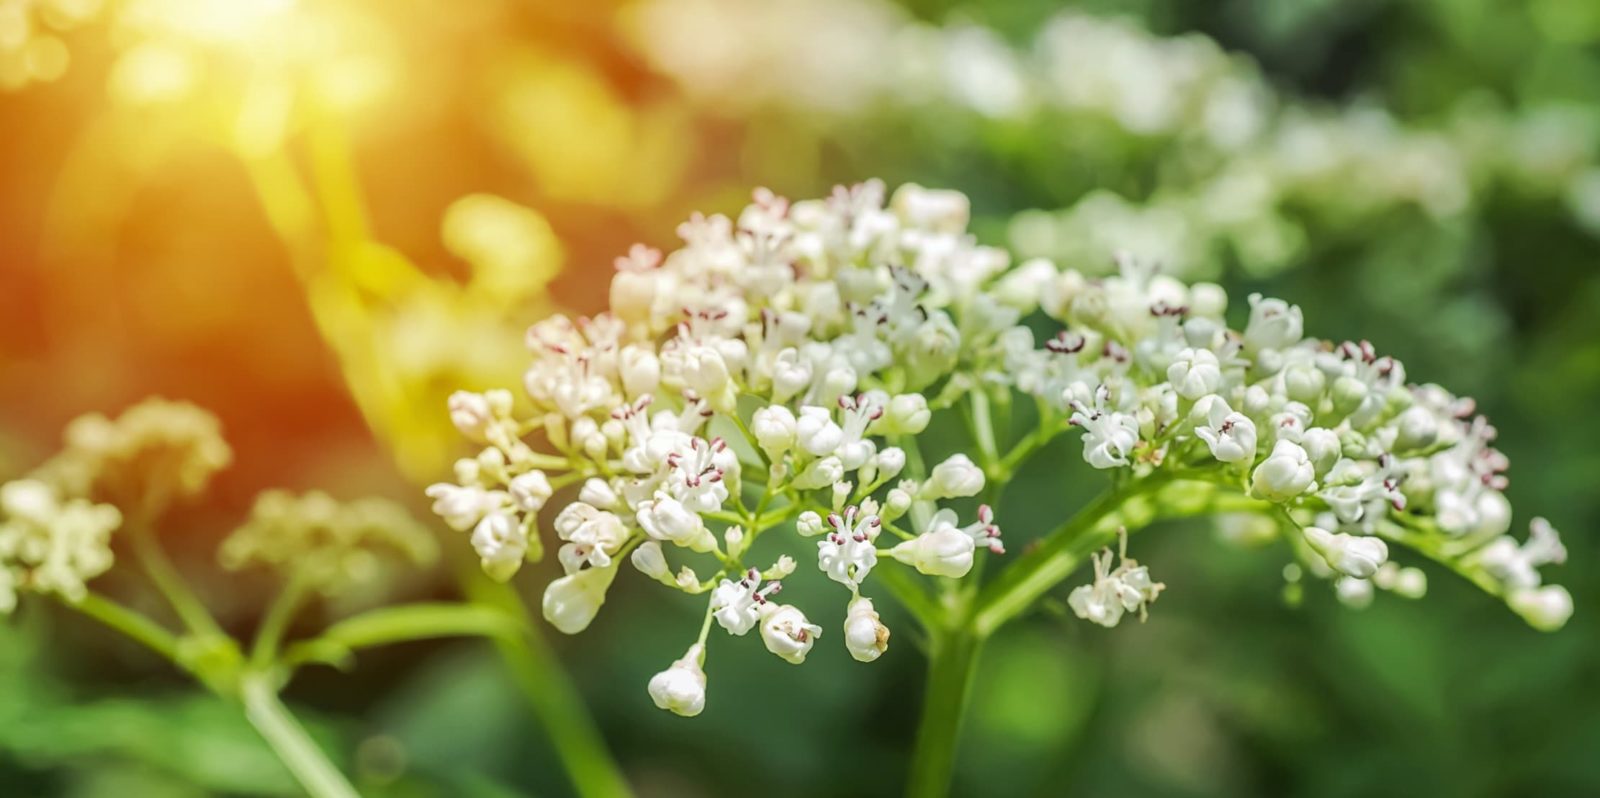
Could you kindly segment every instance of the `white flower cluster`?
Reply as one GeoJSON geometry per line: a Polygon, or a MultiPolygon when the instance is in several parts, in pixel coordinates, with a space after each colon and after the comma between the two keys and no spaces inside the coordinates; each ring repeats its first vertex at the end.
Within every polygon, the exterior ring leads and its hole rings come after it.
{"type": "MultiPolygon", "coordinates": [[[[1385,539],[1402,541],[1468,575],[1486,581],[1535,626],[1556,629],[1571,615],[1571,598],[1562,587],[1541,585],[1536,568],[1565,558],[1556,533],[1545,521],[1535,520],[1532,540],[1520,546],[1508,536],[1512,509],[1504,496],[1506,457],[1491,447],[1496,430],[1474,412],[1474,403],[1435,385],[1410,385],[1401,362],[1378,354],[1369,342],[1335,344],[1305,337],[1301,309],[1280,300],[1251,295],[1248,322],[1242,331],[1228,330],[1223,320],[1227,297],[1215,284],[1186,285],[1123,260],[1119,275],[1093,281],[1071,270],[1049,277],[1040,291],[1044,310],[1069,328],[1035,350],[1031,330],[1018,326],[1002,337],[1008,360],[1002,375],[1017,375],[1015,387],[1052,405],[1082,431],[1083,457],[1094,468],[1158,472],[1242,486],[1252,498],[1281,505],[1309,522],[1300,534],[1314,572],[1343,577],[1341,595],[1371,590],[1351,580],[1373,580],[1404,595],[1421,593],[1420,573],[1384,568],[1390,553],[1385,539]]],[[[1097,559],[1097,591],[1073,603],[1080,616],[1102,623],[1121,617],[1105,609],[1116,591],[1097,559]]]]}
{"type": "MultiPolygon", "coordinates": [[[[543,615],[563,632],[580,632],[594,619],[624,557],[648,577],[687,594],[707,594],[707,621],[738,637],[756,629],[768,650],[789,662],[801,663],[824,630],[776,595],[798,563],[784,555],[763,569],[746,565],[757,539],[779,526],[815,540],[816,568],[848,591],[842,638],[854,658],[869,662],[884,653],[890,635],[862,589],[884,556],[928,575],[958,578],[972,570],[978,550],[1004,551],[991,509],[983,505],[968,522],[946,502],[980,495],[987,475],[967,454],[954,454],[926,469],[911,439],[926,428],[934,409],[928,390],[960,391],[982,361],[1000,367],[998,336],[1015,325],[1030,303],[1028,287],[997,278],[1009,266],[1005,252],[977,245],[966,231],[968,203],[962,194],[905,186],[886,207],[884,187],[875,181],[795,204],[763,191],[737,219],[696,216],[679,229],[686,246],[667,255],[639,246],[617,262],[609,312],[579,320],[558,317],[536,324],[527,336],[534,358],[523,379],[529,411],[519,411],[512,392],[458,393],[449,401],[452,420],[482,452],[456,464],[456,481],[428,487],[436,511],[454,528],[468,533],[487,573],[504,580],[542,552],[537,519],[556,490],[571,485],[580,490],[550,518],[564,574],[544,591],[543,615]]],[[[693,649],[650,686],[657,702],[684,715],[698,713],[703,701],[704,633],[693,649]]]]}
{"type": "Polygon", "coordinates": [[[1148,151],[1115,140],[1158,141],[1166,178],[1155,193],[1139,197],[1094,190],[1064,208],[1022,212],[1011,222],[1010,243],[1019,256],[1045,256],[1068,262],[1104,262],[1123,249],[1191,278],[1215,274],[1230,260],[1257,274],[1283,269],[1305,251],[1310,222],[1355,229],[1391,211],[1415,208],[1433,218],[1453,218],[1472,211],[1475,193],[1506,181],[1531,194],[1565,202],[1581,225],[1600,233],[1600,150],[1593,145],[1600,118],[1591,108],[1551,104],[1513,110],[1485,106],[1478,98],[1465,99],[1443,125],[1415,126],[1370,103],[1333,111],[1276,90],[1250,61],[1200,34],[1158,37],[1133,20],[1064,10],[1045,22],[1029,48],[1014,48],[996,31],[968,23],[926,24],[885,0],[651,0],[638,8],[640,50],[692,98],[712,108],[780,107],[803,116],[808,124],[889,110],[937,118],[941,127],[959,127],[963,118],[1037,124],[1039,145],[1112,170],[1126,166],[1127,153],[1148,151]],[[709,45],[702,32],[709,29],[740,31],[709,45]],[[1062,130],[1107,131],[1071,137],[1063,144],[1062,130]]]}
{"type": "Polygon", "coordinates": [[[220,421],[211,413],[191,403],[150,398],[130,407],[114,420],[96,412],[75,418],[65,429],[63,450],[38,468],[34,476],[56,486],[62,494],[112,504],[133,517],[140,514],[148,521],[173,502],[200,494],[213,476],[232,461],[232,451],[221,435],[220,421]]]}
{"type": "Polygon", "coordinates": [[[108,570],[113,562],[109,536],[121,524],[121,514],[113,507],[78,499],[63,499],[52,485],[33,479],[22,479],[0,485],[0,614],[8,614],[15,609],[19,592],[54,594],[73,602],[86,594],[86,582],[108,570]]]}
{"type": "Polygon", "coordinates": [[[385,558],[418,565],[429,563],[437,556],[437,546],[430,532],[399,505],[383,499],[367,498],[341,502],[318,490],[299,495],[272,489],[257,496],[248,521],[225,540],[218,552],[222,565],[230,571],[256,565],[299,576],[309,587],[330,595],[373,581],[381,575],[385,558]]]}
{"type": "MultiPolygon", "coordinates": [[[[524,410],[510,390],[455,394],[448,408],[456,427],[482,451],[456,463],[456,481],[428,487],[437,514],[470,537],[487,573],[504,580],[542,553],[537,520],[558,489],[579,489],[552,517],[563,574],[544,591],[543,614],[560,631],[579,632],[595,618],[625,554],[637,570],[668,587],[708,597],[703,631],[687,654],[650,684],[656,703],[685,715],[703,708],[706,634],[713,624],[738,637],[756,628],[769,651],[790,662],[802,662],[824,629],[775,597],[798,564],[784,555],[763,570],[746,563],[758,538],[779,527],[816,540],[816,567],[849,591],[843,636],[853,657],[868,662],[883,653],[889,635],[862,589],[885,556],[929,576],[963,578],[981,549],[1004,552],[991,509],[980,505],[967,523],[948,500],[980,496],[993,478],[1011,473],[972,417],[979,448],[925,468],[916,439],[936,412],[960,403],[968,410],[1010,389],[1038,399],[1043,434],[1080,428],[1084,459],[1095,468],[1228,485],[1307,520],[1299,545],[1329,573],[1377,580],[1389,553],[1382,539],[1423,539],[1421,549],[1477,576],[1494,576],[1471,552],[1507,531],[1509,510],[1502,495],[1504,459],[1488,446],[1494,430],[1441,387],[1408,385],[1402,365],[1363,342],[1333,345],[1305,337],[1300,308],[1254,295],[1244,331],[1226,328],[1226,292],[1213,284],[1188,285],[1123,259],[1120,275],[1097,280],[1038,259],[1012,267],[1005,252],[977,245],[967,232],[968,202],[958,193],[904,185],[886,205],[883,185],[871,181],[818,200],[791,203],[762,190],[737,219],[696,216],[679,229],[686,246],[666,256],[640,246],[618,261],[608,312],[586,319],[551,318],[529,330],[524,410]],[[1037,347],[1032,319],[1040,310],[1066,327],[1037,347]]],[[[1145,610],[1162,588],[1132,559],[1113,569],[1110,553],[1096,560],[1096,581],[1072,595],[1073,609],[1105,626],[1145,610]]],[[[1547,545],[1491,561],[1506,569],[1552,561],[1547,545]]],[[[1527,581],[1493,577],[1515,607],[1529,607],[1527,581]]]]}

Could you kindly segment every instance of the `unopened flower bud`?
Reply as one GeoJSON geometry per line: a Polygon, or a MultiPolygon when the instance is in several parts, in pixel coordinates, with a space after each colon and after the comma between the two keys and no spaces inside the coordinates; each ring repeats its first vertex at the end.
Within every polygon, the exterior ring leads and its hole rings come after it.
{"type": "Polygon", "coordinates": [[[1252,294],[1249,298],[1251,312],[1243,337],[1246,350],[1254,352],[1265,350],[1280,350],[1299,342],[1303,334],[1303,317],[1300,308],[1278,299],[1263,298],[1260,294],[1252,294]]]}
{"type": "Polygon", "coordinates": [[[970,571],[974,560],[975,540],[956,526],[943,525],[910,540],[903,541],[891,550],[891,556],[898,561],[913,567],[921,573],[932,576],[963,577],[970,571]]]}
{"type": "Polygon", "coordinates": [[[615,576],[617,568],[613,566],[604,568],[587,568],[557,579],[550,583],[543,595],[542,607],[544,618],[562,633],[574,634],[583,630],[590,624],[605,600],[607,591],[615,576]]]}
{"type": "Polygon", "coordinates": [[[802,490],[813,490],[828,487],[842,479],[844,475],[843,463],[836,457],[830,456],[813,461],[791,481],[793,486],[802,490]]]}
{"type": "Polygon", "coordinates": [[[630,559],[635,568],[645,575],[655,579],[660,579],[667,574],[668,568],[663,552],[659,543],[653,540],[647,540],[640,544],[632,552],[630,559]]]}
{"type": "Polygon", "coordinates": [[[519,507],[526,512],[536,513],[543,507],[553,493],[552,487],[543,471],[535,470],[517,476],[510,481],[509,486],[510,495],[519,507]]]}
{"type": "Polygon", "coordinates": [[[1217,356],[1208,349],[1189,349],[1181,350],[1166,371],[1168,379],[1179,396],[1192,401],[1214,393],[1222,387],[1223,377],[1217,356]]]}
{"type": "Polygon", "coordinates": [[[706,676],[700,663],[704,650],[702,644],[696,643],[688,649],[687,653],[668,668],[652,677],[648,684],[648,692],[657,707],[685,717],[693,717],[703,712],[706,696],[706,676]]]}
{"type": "Polygon", "coordinates": [[[780,405],[773,405],[757,410],[753,415],[751,423],[751,431],[758,443],[770,458],[776,459],[795,445],[797,420],[787,407],[780,405]]]}
{"type": "Polygon", "coordinates": [[[1326,387],[1326,375],[1312,364],[1302,363],[1290,366],[1282,372],[1285,393],[1290,400],[1313,406],[1319,401],[1326,387]]]}
{"type": "Polygon", "coordinates": [[[845,640],[847,649],[853,658],[861,662],[872,662],[878,658],[886,651],[890,634],[889,629],[882,623],[879,615],[875,610],[871,598],[859,597],[851,601],[848,607],[844,630],[845,640]]]}
{"type": "Polygon", "coordinates": [[[1276,443],[1271,455],[1258,466],[1252,474],[1251,483],[1251,495],[1260,499],[1276,502],[1285,502],[1299,496],[1311,487],[1315,479],[1314,468],[1302,446],[1289,441],[1281,440],[1276,443]]]}
{"type": "Polygon", "coordinates": [[[1423,449],[1432,445],[1438,439],[1439,423],[1433,412],[1424,407],[1414,406],[1401,413],[1395,422],[1397,433],[1393,449],[1398,452],[1406,452],[1423,449]]]}
{"type": "Polygon", "coordinates": [[[1507,596],[1510,608],[1536,629],[1549,632],[1557,631],[1564,626],[1572,614],[1574,607],[1572,598],[1566,588],[1556,585],[1516,590],[1507,596]]]}
{"type": "Polygon", "coordinates": [[[877,423],[877,430],[883,435],[908,434],[912,435],[919,434],[925,430],[931,418],[931,413],[925,396],[920,393],[898,394],[891,399],[877,423]]]}
{"type": "Polygon", "coordinates": [[[801,416],[797,419],[795,431],[797,442],[802,449],[813,456],[822,457],[833,454],[843,441],[843,430],[833,419],[830,411],[822,407],[809,406],[801,408],[801,416]]]}
{"type": "Polygon", "coordinates": [[[921,487],[920,499],[930,499],[957,498],[975,496],[982,490],[985,484],[985,474],[965,454],[955,454],[934,467],[927,480],[921,487]]]}
{"type": "Polygon", "coordinates": [[[761,606],[761,636],[768,650],[791,664],[802,664],[817,638],[822,632],[821,627],[810,623],[800,610],[790,605],[777,605],[770,602],[761,606]]]}
{"type": "Polygon", "coordinates": [[[804,537],[813,537],[822,533],[825,529],[824,521],[818,513],[810,510],[801,513],[796,522],[797,532],[804,537]]]}
{"type": "Polygon", "coordinates": [[[1336,572],[1364,580],[1371,578],[1388,558],[1388,547],[1383,540],[1370,536],[1357,536],[1344,533],[1332,533],[1318,527],[1306,527],[1303,531],[1307,542],[1336,572]]]}

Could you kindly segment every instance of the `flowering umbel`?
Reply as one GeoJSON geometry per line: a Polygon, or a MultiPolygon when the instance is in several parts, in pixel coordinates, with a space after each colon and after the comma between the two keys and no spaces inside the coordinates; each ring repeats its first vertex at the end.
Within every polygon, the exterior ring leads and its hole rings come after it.
{"type": "MultiPolygon", "coordinates": [[[[815,540],[817,569],[846,592],[844,626],[831,636],[864,663],[883,655],[891,636],[865,592],[879,569],[910,569],[934,577],[967,578],[981,553],[1005,553],[992,509],[967,500],[993,497],[1017,464],[996,452],[986,398],[1015,390],[1041,407],[1036,445],[1069,428],[1082,431],[1083,458],[1093,467],[1228,486],[1294,523],[1298,551],[1324,572],[1419,594],[1418,579],[1386,571],[1386,539],[1408,543],[1493,587],[1540,626],[1558,626],[1563,605],[1532,568],[1556,560],[1549,545],[1496,544],[1493,558],[1475,553],[1507,531],[1503,457],[1489,447],[1494,431],[1463,401],[1434,386],[1408,386],[1402,366],[1365,343],[1337,345],[1304,338],[1300,308],[1253,295],[1246,329],[1227,329],[1225,292],[1213,284],[1185,284],[1123,259],[1119,275],[1096,281],[1037,259],[1013,267],[1005,251],[978,245],[967,231],[968,201],[958,193],[904,185],[889,201],[876,181],[793,204],[762,189],[737,218],[696,215],[678,229],[685,246],[667,255],[639,245],[617,261],[608,311],[586,318],[553,317],[530,328],[522,397],[504,389],[454,395],[449,417],[479,453],[456,463],[454,481],[428,487],[437,514],[469,537],[488,575],[505,580],[543,553],[539,517],[549,503],[563,574],[545,590],[544,615],[563,632],[581,631],[596,617],[623,558],[654,582],[707,599],[702,631],[684,656],[650,682],[656,704],[686,715],[703,710],[707,635],[714,624],[735,637],[756,630],[768,649],[790,663],[803,662],[825,629],[775,597],[797,566],[788,556],[751,562],[755,543],[777,529],[815,540]],[[960,404],[967,410],[977,448],[925,464],[916,440],[936,414],[960,404]],[[1042,312],[1066,327],[1038,346],[1030,321],[1042,312]]],[[[1127,555],[1115,569],[1111,552],[1096,560],[1096,582],[1072,593],[1077,613],[1109,627],[1131,612],[1143,617],[1163,586],[1127,555]]]]}

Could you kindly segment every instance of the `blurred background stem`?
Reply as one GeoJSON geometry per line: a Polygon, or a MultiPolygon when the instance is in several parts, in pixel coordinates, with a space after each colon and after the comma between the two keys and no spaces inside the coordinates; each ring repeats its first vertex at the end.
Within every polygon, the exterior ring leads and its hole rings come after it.
{"type": "Polygon", "coordinates": [[[334,767],[280,700],[269,677],[253,673],[241,680],[240,692],[248,720],[268,742],[278,756],[313,798],[359,798],[359,795],[338,769],[334,767]]]}
{"type": "MultiPolygon", "coordinates": [[[[310,293],[322,279],[354,290],[364,280],[352,272],[354,255],[371,243],[359,181],[342,131],[328,123],[314,124],[306,143],[311,181],[303,180],[287,153],[277,152],[246,164],[266,217],[287,250],[295,272],[310,293]]],[[[519,621],[521,635],[495,637],[495,646],[552,743],[576,793],[585,798],[615,798],[633,793],[573,682],[515,589],[484,578],[474,561],[454,570],[469,601],[502,610],[519,621]]],[[[371,332],[372,313],[358,301],[341,304],[338,309],[349,317],[330,318],[330,307],[311,300],[313,314],[323,338],[338,356],[345,382],[372,431],[381,439],[399,433],[383,421],[374,392],[384,389],[367,342],[349,340],[351,335],[371,332]],[[361,357],[348,356],[359,349],[361,357]]],[[[361,298],[359,289],[341,295],[361,298]]]]}

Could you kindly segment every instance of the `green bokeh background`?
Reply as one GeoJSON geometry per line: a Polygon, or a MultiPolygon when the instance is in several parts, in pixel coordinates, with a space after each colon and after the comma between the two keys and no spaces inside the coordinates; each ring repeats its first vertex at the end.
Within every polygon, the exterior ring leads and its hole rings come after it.
{"type": "MultiPolygon", "coordinates": [[[[1472,395],[1500,429],[1520,529],[1538,513],[1563,530],[1571,558],[1553,577],[1570,588],[1578,610],[1564,632],[1543,636],[1467,584],[1431,567],[1429,596],[1415,603],[1383,595],[1366,611],[1348,610],[1316,583],[1297,607],[1282,600],[1284,552],[1223,545],[1205,524],[1162,526],[1140,536],[1135,551],[1169,587],[1147,623],[1106,630],[1045,610],[1001,632],[985,653],[972,702],[955,792],[975,796],[1600,796],[1600,580],[1594,531],[1600,519],[1600,248],[1558,202],[1496,185],[1481,193],[1476,213],[1444,223],[1403,211],[1311,239],[1292,269],[1264,278],[1231,267],[1223,279],[1237,307],[1251,290],[1284,297],[1304,307],[1308,331],[1330,339],[1365,338],[1406,362],[1410,377],[1472,395]]],[[[802,668],[783,663],[746,639],[713,641],[708,710],[692,722],[653,709],[643,684],[681,650],[699,621],[696,601],[624,578],[587,634],[557,641],[607,739],[643,795],[867,796],[898,793],[916,718],[923,665],[909,620],[891,613],[891,652],[870,668],[851,661],[830,632],[802,668]]],[[[1468,94],[1488,94],[1511,108],[1555,99],[1600,109],[1600,5],[1587,0],[1232,0],[1152,2],[1084,4],[1134,15],[1159,34],[1199,31],[1257,60],[1270,83],[1288,94],[1337,105],[1376,99],[1405,121],[1428,125],[1468,94]]],[[[50,607],[34,606],[0,627],[0,796],[286,795],[294,785],[240,718],[128,643],[50,607]]],[[[416,644],[364,654],[353,673],[307,672],[287,693],[373,796],[566,795],[567,786],[500,660],[481,642],[416,644]]],[[[912,124],[887,111],[819,132],[815,167],[797,174],[783,150],[784,111],[707,124],[707,134],[736,142],[743,155],[692,197],[732,211],[753,184],[801,197],[868,176],[958,188],[972,195],[980,236],[1001,244],[1005,219],[1020,209],[1062,206],[1107,182],[1133,194],[1159,185],[1137,152],[1118,174],[1051,168],[1075,159],[1048,128],[912,124]]],[[[289,478],[347,494],[379,492],[422,506],[376,448],[359,441],[361,424],[326,374],[296,397],[336,405],[327,435],[305,431],[282,442],[301,449],[289,478]]],[[[1103,483],[1064,441],[1039,457],[1007,495],[999,514],[1013,550],[1093,496],[1103,483]]],[[[952,3],[908,2],[919,18],[974,20],[1024,43],[1056,6],[1040,2],[952,3]]],[[[608,263],[625,232],[664,245],[677,209],[630,229],[594,237],[590,221],[557,226],[576,240],[574,263],[608,263]]],[[[247,473],[222,484],[223,500],[180,521],[200,543],[254,491],[286,475],[247,473]]],[[[7,476],[47,450],[56,433],[35,416],[4,424],[7,476]]],[[[569,304],[596,311],[605,294],[593,271],[579,270],[560,286],[569,304]]],[[[252,598],[211,577],[210,595],[240,629],[248,629],[252,598]]],[[[807,607],[844,611],[831,586],[796,579],[795,603],[807,607]]],[[[451,596],[447,578],[406,587],[411,595],[451,596]]],[[[551,563],[519,579],[534,605],[551,563]]],[[[197,574],[213,570],[198,543],[185,565],[197,574]]]]}

